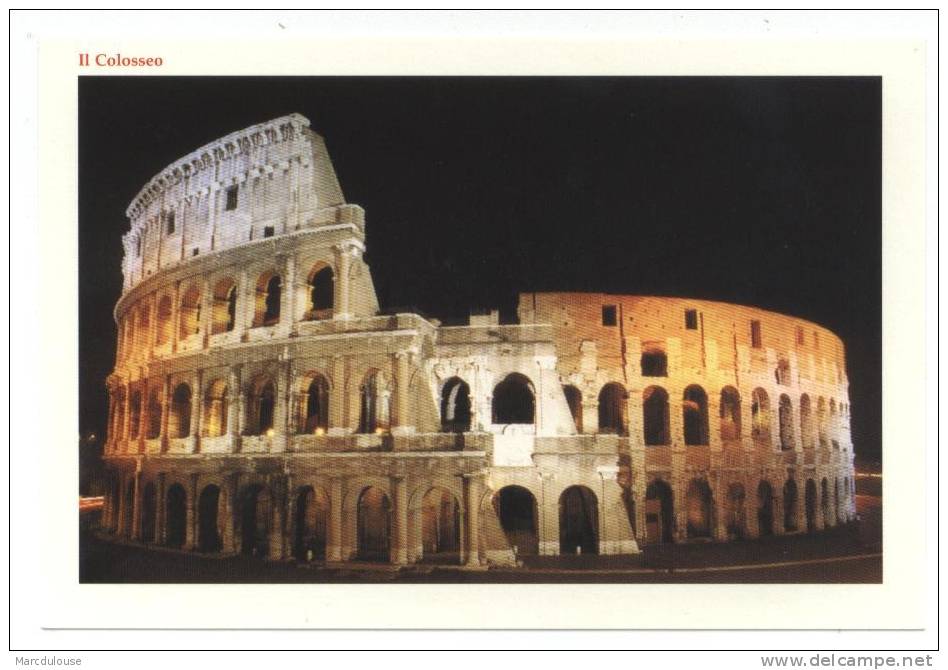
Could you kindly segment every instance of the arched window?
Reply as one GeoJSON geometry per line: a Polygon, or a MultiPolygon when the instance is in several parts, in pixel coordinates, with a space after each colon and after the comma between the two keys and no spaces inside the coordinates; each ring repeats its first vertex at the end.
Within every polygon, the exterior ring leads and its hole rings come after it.
{"type": "Polygon", "coordinates": [[[535,420],[535,396],[532,383],[526,376],[518,373],[511,373],[502,381],[495,386],[492,399],[492,424],[533,424],[535,420]]]}
{"type": "Polygon", "coordinates": [[[334,279],[332,269],[328,266],[320,264],[313,268],[308,278],[309,296],[309,308],[307,314],[307,319],[322,319],[331,317],[334,304],[334,279]]]}
{"type": "Polygon", "coordinates": [[[303,433],[311,434],[315,433],[322,434],[327,430],[329,418],[329,386],[326,378],[319,374],[315,374],[312,378],[302,396],[300,407],[302,413],[299,425],[303,433]]]}
{"type": "Polygon", "coordinates": [[[208,387],[205,399],[204,414],[204,426],[206,437],[218,437],[227,433],[228,425],[228,411],[229,407],[228,390],[226,383],[222,380],[217,380],[208,387]]]}
{"type": "Polygon", "coordinates": [[[201,294],[197,285],[193,284],[186,290],[181,300],[179,319],[179,338],[184,339],[199,332],[200,328],[201,310],[201,294]]]}
{"type": "Polygon", "coordinates": [[[709,444],[708,415],[708,406],[706,393],[700,386],[692,385],[685,389],[683,397],[683,420],[685,445],[705,445],[709,444]]]}
{"type": "Polygon", "coordinates": [[[386,432],[390,426],[389,390],[384,376],[379,370],[370,370],[365,377],[360,392],[360,409],[359,432],[368,434],[386,432]]]}
{"type": "Polygon", "coordinates": [[[160,346],[165,344],[170,341],[171,329],[172,307],[172,301],[170,296],[166,295],[158,301],[157,317],[156,344],[160,346]]]}
{"type": "Polygon", "coordinates": [[[232,331],[236,325],[237,287],[235,282],[232,278],[228,277],[219,281],[215,286],[213,295],[214,299],[212,317],[212,334],[218,334],[232,331]]]}
{"type": "Polygon", "coordinates": [[[147,410],[148,416],[148,430],[146,436],[147,439],[154,439],[159,437],[161,433],[162,407],[161,388],[156,386],[149,393],[149,397],[147,410]]]}
{"type": "Polygon", "coordinates": [[[781,394],[779,402],[779,431],[780,445],[782,450],[792,450],[794,447],[794,443],[792,413],[792,407],[790,399],[786,394],[781,394]]]}
{"type": "Polygon", "coordinates": [[[136,390],[131,393],[129,408],[129,439],[138,439],[141,427],[140,425],[141,419],[142,399],[141,392],[136,390]]]}
{"type": "Polygon", "coordinates": [[[643,425],[644,441],[646,445],[655,446],[666,445],[670,443],[668,395],[664,389],[656,386],[646,388],[643,394],[643,425]]]}
{"type": "Polygon", "coordinates": [[[728,441],[739,440],[741,436],[741,401],[739,393],[735,388],[728,386],[723,388],[721,392],[719,412],[720,416],[720,433],[722,441],[728,441]]]}
{"type": "Polygon", "coordinates": [[[252,387],[249,405],[248,429],[247,434],[252,435],[265,435],[274,428],[275,390],[273,382],[266,378],[260,378],[252,387]]]}
{"type": "Polygon", "coordinates": [[[190,387],[186,383],[181,383],[176,386],[173,392],[171,406],[171,411],[169,415],[168,433],[171,437],[178,438],[187,437],[190,433],[190,427],[192,395],[190,387]]]}
{"type": "Polygon", "coordinates": [[[599,423],[599,433],[622,435],[627,434],[626,408],[628,395],[624,387],[620,384],[614,382],[604,385],[600,392],[598,401],[599,423]]]}
{"type": "Polygon", "coordinates": [[[570,385],[565,385],[563,389],[571,415],[573,419],[577,432],[582,433],[583,428],[582,425],[582,393],[576,386],[570,385]]]}
{"type": "Polygon", "coordinates": [[[468,384],[458,377],[453,377],[446,381],[442,389],[441,398],[441,406],[442,428],[443,432],[466,432],[470,430],[471,422],[471,409],[470,392],[468,384]]]}
{"type": "Polygon", "coordinates": [[[800,420],[801,444],[803,448],[808,449],[813,447],[811,405],[809,395],[803,394],[800,399],[800,420]]]}
{"type": "Polygon", "coordinates": [[[640,362],[642,376],[653,377],[662,377],[667,376],[667,357],[663,347],[656,345],[643,345],[640,362]]]}
{"type": "Polygon", "coordinates": [[[282,285],[280,276],[272,272],[266,272],[259,277],[256,287],[254,326],[269,326],[280,322],[282,285]]]}
{"type": "Polygon", "coordinates": [[[781,357],[778,362],[775,372],[775,380],[777,384],[784,385],[789,385],[791,382],[790,367],[789,361],[786,359],[781,357]]]}
{"type": "Polygon", "coordinates": [[[761,440],[770,440],[770,411],[769,398],[765,390],[761,388],[757,388],[753,391],[752,398],[752,434],[754,438],[761,440]]]}

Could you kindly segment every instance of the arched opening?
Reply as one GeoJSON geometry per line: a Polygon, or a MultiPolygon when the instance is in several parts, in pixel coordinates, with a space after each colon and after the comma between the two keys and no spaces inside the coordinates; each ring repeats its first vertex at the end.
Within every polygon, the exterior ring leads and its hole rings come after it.
{"type": "Polygon", "coordinates": [[[200,331],[201,311],[201,293],[196,284],[191,284],[182,296],[181,300],[179,316],[179,339],[185,339],[190,336],[196,334],[200,331]]]}
{"type": "Polygon", "coordinates": [[[141,527],[141,536],[143,541],[148,542],[155,542],[156,534],[157,499],[155,484],[150,482],[145,485],[142,496],[141,527]]]}
{"type": "Polygon", "coordinates": [[[442,389],[441,402],[442,432],[466,432],[470,430],[471,424],[471,407],[470,392],[468,384],[458,377],[453,377],[446,381],[442,389]]]}
{"type": "Polygon", "coordinates": [[[728,386],[722,389],[720,399],[719,415],[720,421],[720,435],[723,442],[734,441],[741,439],[741,401],[739,393],[735,388],[728,386]]]}
{"type": "Polygon", "coordinates": [[[301,488],[297,493],[294,515],[293,556],[300,561],[325,560],[328,534],[329,499],[325,491],[307,486],[301,488]]]}
{"type": "Polygon", "coordinates": [[[176,386],[172,395],[171,411],[168,418],[168,434],[174,438],[182,438],[190,435],[191,413],[191,388],[185,383],[181,383],[176,386]]]}
{"type": "Polygon", "coordinates": [[[622,435],[627,435],[626,407],[628,395],[624,387],[620,384],[614,382],[604,385],[599,394],[598,404],[599,433],[622,435]]]}
{"type": "Polygon", "coordinates": [[[155,339],[155,344],[159,346],[166,344],[170,341],[172,322],[172,301],[170,295],[163,295],[158,302],[157,315],[157,323],[155,339]]]}
{"type": "Polygon", "coordinates": [[[445,489],[436,487],[429,490],[422,499],[422,549],[424,558],[434,560],[440,563],[455,563],[459,561],[460,541],[460,510],[456,498],[445,489]]]}
{"type": "Polygon", "coordinates": [[[198,516],[199,527],[198,532],[198,547],[201,552],[218,552],[222,547],[222,543],[218,520],[221,500],[220,488],[212,484],[204,487],[199,497],[198,516]]]}
{"type": "Polygon", "coordinates": [[[640,361],[641,371],[641,375],[645,377],[663,377],[667,376],[667,355],[662,347],[655,345],[643,345],[640,361]]]}
{"type": "Polygon", "coordinates": [[[786,359],[781,357],[778,361],[777,366],[775,369],[774,374],[776,383],[780,385],[789,385],[791,382],[791,371],[789,361],[786,359]]]}
{"type": "Polygon", "coordinates": [[[644,441],[646,445],[653,446],[667,445],[670,443],[668,395],[664,389],[656,386],[646,388],[643,394],[643,423],[644,441]]]}
{"type": "Polygon", "coordinates": [[[256,285],[254,327],[274,325],[279,322],[281,311],[281,302],[282,284],[280,275],[273,272],[266,272],[259,277],[256,285]]]}
{"type": "Polygon", "coordinates": [[[309,304],[306,319],[323,319],[331,317],[334,304],[334,279],[331,267],[324,265],[318,265],[311,270],[308,278],[309,296],[309,304]]]}
{"type": "Polygon", "coordinates": [[[800,422],[801,446],[805,449],[809,449],[814,447],[813,438],[811,404],[809,396],[806,393],[800,396],[800,422]]]}
{"type": "Polygon", "coordinates": [[[793,431],[792,408],[790,398],[785,394],[781,394],[779,401],[779,413],[778,417],[779,423],[779,430],[780,446],[782,450],[791,450],[794,448],[793,431]]]}
{"type": "Polygon", "coordinates": [[[130,481],[126,487],[124,505],[125,514],[124,512],[122,535],[130,539],[133,535],[134,499],[135,488],[134,481],[130,481]]]}
{"type": "Polygon", "coordinates": [[[700,478],[691,481],[686,493],[687,529],[687,537],[692,538],[708,538],[712,537],[713,517],[712,494],[708,483],[700,478]]]}
{"type": "Polygon", "coordinates": [[[806,528],[807,532],[813,532],[816,530],[817,508],[817,488],[815,482],[811,479],[807,479],[805,486],[805,506],[806,528]]]}
{"type": "Polygon", "coordinates": [[[757,388],[753,391],[752,398],[752,435],[756,440],[763,441],[769,441],[771,432],[770,423],[771,423],[770,412],[769,398],[765,390],[761,388],[757,388]]]}
{"type": "Polygon", "coordinates": [[[571,486],[561,493],[559,501],[559,517],[560,553],[565,555],[578,553],[587,554],[599,554],[598,525],[598,502],[594,493],[588,488],[584,486],[571,486]]]}
{"type": "Polygon", "coordinates": [[[564,385],[563,390],[577,433],[582,433],[583,429],[582,422],[582,393],[576,386],[570,385],[564,385]]]}
{"type": "Polygon", "coordinates": [[[759,536],[766,536],[773,535],[774,529],[774,515],[773,492],[772,488],[769,483],[765,481],[761,481],[757,489],[758,507],[757,511],[759,536]]]}
{"type": "Polygon", "coordinates": [[[383,374],[377,370],[370,370],[365,377],[360,392],[360,399],[359,432],[368,434],[388,432],[390,426],[390,395],[386,380],[383,374]]]}
{"type": "Polygon", "coordinates": [[[204,415],[204,429],[207,437],[218,437],[226,434],[228,429],[228,419],[229,405],[228,388],[224,380],[219,379],[209,385],[205,396],[204,415]]]}
{"type": "Polygon", "coordinates": [[[149,393],[149,398],[147,411],[148,415],[148,430],[146,435],[147,439],[155,439],[159,437],[161,432],[162,409],[161,388],[157,386],[151,389],[149,393]]]}
{"type": "Polygon", "coordinates": [[[539,545],[537,529],[537,506],[536,501],[532,493],[523,487],[512,485],[501,488],[495,496],[495,507],[508,543],[518,556],[539,554],[539,545]]]}
{"type": "Polygon", "coordinates": [[[267,435],[274,427],[275,399],[276,395],[274,384],[267,378],[259,378],[252,388],[249,402],[248,435],[267,435]]]}
{"type": "Polygon", "coordinates": [[[357,525],[358,545],[358,555],[360,559],[379,562],[388,562],[390,558],[390,539],[391,523],[390,514],[391,506],[388,496],[382,491],[375,487],[367,487],[360,495],[358,503],[357,525]]]}
{"type": "Polygon", "coordinates": [[[709,445],[708,412],[707,395],[701,387],[696,385],[691,385],[685,389],[683,397],[683,422],[685,445],[709,445]]]}
{"type": "Polygon", "coordinates": [[[247,555],[266,557],[269,549],[270,497],[266,488],[261,485],[250,485],[243,490],[240,499],[239,508],[241,553],[247,555]]]}
{"type": "Polygon", "coordinates": [[[166,496],[166,545],[173,547],[182,547],[186,540],[187,498],[184,487],[179,484],[173,484],[168,490],[166,496]]]}
{"type": "Polygon", "coordinates": [[[141,421],[142,399],[141,392],[136,390],[131,393],[129,408],[129,439],[134,440],[139,438],[141,426],[141,421]]]}
{"type": "Polygon", "coordinates": [[[236,323],[237,295],[237,284],[230,276],[222,279],[216,284],[213,294],[212,321],[212,334],[219,334],[234,330],[236,323]]]}
{"type": "Polygon", "coordinates": [[[329,418],[329,384],[325,377],[319,374],[315,374],[306,388],[299,407],[302,411],[301,420],[299,424],[303,433],[310,434],[324,434],[328,428],[329,418]]]}
{"type": "Polygon", "coordinates": [[[535,420],[535,396],[532,383],[526,376],[518,373],[511,373],[495,386],[492,399],[492,424],[533,424],[535,420]]]}
{"type": "Polygon", "coordinates": [[[673,496],[671,488],[667,483],[661,480],[655,480],[649,484],[646,493],[645,516],[646,526],[646,542],[650,544],[669,543],[674,542],[674,513],[673,496]]]}
{"type": "Polygon", "coordinates": [[[794,532],[798,530],[797,515],[798,494],[797,485],[793,479],[788,479],[785,483],[783,489],[783,523],[785,532],[794,532]]]}
{"type": "Polygon", "coordinates": [[[821,511],[823,515],[824,522],[824,526],[832,526],[832,521],[830,514],[829,493],[828,482],[826,478],[821,479],[821,511]]]}
{"type": "Polygon", "coordinates": [[[732,538],[737,539],[743,538],[746,532],[746,523],[745,500],[746,496],[744,486],[739,483],[733,483],[728,486],[727,495],[727,518],[726,522],[728,535],[732,538]]]}

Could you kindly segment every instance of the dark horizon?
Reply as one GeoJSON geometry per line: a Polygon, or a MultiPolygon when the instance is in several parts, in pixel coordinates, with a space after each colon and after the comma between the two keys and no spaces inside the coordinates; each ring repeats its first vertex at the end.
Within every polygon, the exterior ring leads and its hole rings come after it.
{"type": "Polygon", "coordinates": [[[81,77],[79,88],[79,363],[80,434],[104,433],[108,406],[105,380],[114,363],[116,328],[111,312],[121,293],[121,235],[129,229],[124,209],[145,183],[169,164],[207,142],[248,126],[292,112],[302,113],[325,141],[347,200],[366,208],[367,260],[383,310],[406,306],[445,320],[460,319],[472,309],[495,307],[512,319],[519,291],[565,291],[678,296],[752,305],[814,321],[834,331],[846,342],[853,442],[858,457],[881,459],[881,78],[677,77],[321,77],[315,78],[81,77]]]}

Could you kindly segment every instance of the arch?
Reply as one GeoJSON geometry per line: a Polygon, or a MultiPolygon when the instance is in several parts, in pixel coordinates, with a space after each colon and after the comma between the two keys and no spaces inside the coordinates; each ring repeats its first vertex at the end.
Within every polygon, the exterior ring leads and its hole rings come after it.
{"type": "Polygon", "coordinates": [[[222,547],[222,540],[219,525],[219,513],[221,502],[220,488],[213,484],[208,484],[202,491],[199,497],[198,510],[198,549],[203,552],[218,552],[222,547]]]}
{"type": "Polygon", "coordinates": [[[719,410],[720,428],[720,436],[723,441],[733,441],[741,439],[741,400],[739,392],[733,386],[727,386],[721,389],[719,410]]]}
{"type": "Polygon", "coordinates": [[[189,385],[185,383],[179,383],[174,389],[171,402],[171,409],[168,419],[168,435],[174,438],[182,438],[190,435],[192,402],[192,393],[189,385]]]}
{"type": "Polygon", "coordinates": [[[281,311],[282,280],[279,274],[269,270],[259,276],[256,284],[254,322],[254,327],[274,325],[280,321],[281,311]]]}
{"type": "Polygon", "coordinates": [[[798,530],[797,514],[798,496],[798,488],[794,479],[788,479],[785,483],[783,489],[783,527],[786,532],[794,532],[798,530]]]}
{"type": "Polygon", "coordinates": [[[306,319],[322,319],[331,317],[334,306],[334,275],[331,267],[323,263],[318,263],[310,270],[307,280],[309,299],[306,319]]]}
{"type": "Polygon", "coordinates": [[[702,479],[693,479],[690,483],[686,492],[686,529],[688,538],[708,538],[712,537],[713,521],[713,509],[712,492],[706,480],[702,479]]]}
{"type": "Polygon", "coordinates": [[[744,486],[740,483],[733,483],[728,486],[727,493],[727,513],[726,526],[729,537],[737,539],[744,538],[746,531],[746,513],[745,509],[746,495],[744,486]]]}
{"type": "Polygon", "coordinates": [[[765,390],[759,387],[754,389],[752,396],[752,436],[760,440],[769,440],[771,430],[770,426],[771,422],[769,397],[765,390]]]}
{"type": "Polygon", "coordinates": [[[213,295],[212,318],[211,334],[218,334],[233,331],[236,325],[237,295],[237,285],[233,277],[225,277],[218,281],[214,288],[213,295]]]}
{"type": "Polygon", "coordinates": [[[582,393],[575,385],[564,385],[563,390],[577,433],[583,433],[583,422],[582,415],[583,411],[582,402],[582,393]]]}
{"type": "Polygon", "coordinates": [[[460,507],[455,496],[442,487],[433,487],[426,492],[422,499],[421,520],[422,554],[425,559],[431,559],[441,563],[456,563],[460,561],[460,540],[461,534],[460,507]]]}
{"type": "Polygon", "coordinates": [[[135,440],[139,437],[141,429],[142,396],[140,390],[136,390],[131,393],[129,405],[129,439],[135,440]]]}
{"type": "Polygon", "coordinates": [[[142,541],[155,543],[156,537],[157,501],[156,487],[153,482],[148,482],[144,487],[142,496],[141,527],[140,529],[142,541]]]}
{"type": "Polygon", "coordinates": [[[470,390],[468,384],[458,377],[452,377],[446,381],[442,388],[441,399],[441,410],[442,432],[469,432],[471,425],[471,409],[470,390]]]}
{"type": "Polygon", "coordinates": [[[166,344],[170,341],[172,322],[171,324],[173,306],[171,297],[166,294],[159,299],[157,310],[155,344],[159,346],[166,344]]]}
{"type": "Polygon", "coordinates": [[[780,448],[783,450],[792,450],[794,447],[793,422],[792,413],[792,404],[790,398],[785,394],[781,394],[779,401],[778,419],[779,423],[779,434],[780,448]]]}
{"type": "Polygon", "coordinates": [[[805,486],[805,510],[806,528],[807,532],[812,532],[816,530],[817,526],[816,522],[817,516],[817,488],[815,482],[811,479],[807,479],[805,486]]]}
{"type": "Polygon", "coordinates": [[[159,437],[161,433],[162,413],[162,406],[161,389],[158,385],[150,390],[149,394],[147,412],[148,423],[146,437],[149,439],[154,439],[159,437]]]}
{"type": "Polygon", "coordinates": [[[757,493],[757,500],[758,504],[757,513],[759,535],[764,536],[773,535],[774,531],[774,511],[773,490],[768,481],[761,481],[758,486],[757,493]]]}
{"type": "Polygon", "coordinates": [[[808,395],[805,393],[800,396],[800,426],[801,446],[805,449],[813,448],[812,427],[812,419],[811,402],[808,395]]]}
{"type": "Polygon", "coordinates": [[[330,507],[329,497],[323,489],[305,485],[298,490],[293,511],[293,555],[298,561],[325,560],[328,537],[328,523],[330,507]]]}
{"type": "Polygon", "coordinates": [[[627,424],[626,413],[628,394],[626,390],[620,383],[611,382],[604,385],[599,394],[598,416],[600,433],[623,435],[627,434],[627,424]]]}
{"type": "Polygon", "coordinates": [[[372,485],[362,490],[359,497],[357,511],[357,519],[358,557],[363,560],[386,562],[390,561],[391,511],[391,506],[388,496],[380,489],[372,485]]]}
{"type": "Polygon", "coordinates": [[[492,399],[492,424],[533,424],[535,420],[535,396],[533,384],[525,375],[518,373],[510,373],[494,387],[492,399]]]}
{"type": "Polygon", "coordinates": [[[300,420],[298,424],[300,432],[308,434],[323,434],[328,429],[329,417],[329,385],[327,379],[322,375],[317,373],[312,376],[301,397],[300,408],[300,420]]]}
{"type": "Polygon", "coordinates": [[[209,437],[218,437],[226,434],[228,430],[229,396],[229,389],[224,379],[217,379],[209,385],[205,396],[203,425],[205,435],[209,437]]]}
{"type": "Polygon", "coordinates": [[[709,445],[708,412],[707,396],[703,388],[697,385],[690,385],[685,390],[683,396],[683,422],[685,445],[709,445]]]}
{"type": "Polygon", "coordinates": [[[668,394],[663,388],[656,386],[650,386],[643,391],[643,425],[644,441],[646,445],[653,446],[668,445],[670,440],[668,394]]]}
{"type": "Polygon", "coordinates": [[[186,540],[187,508],[187,496],[183,486],[176,483],[169,487],[166,496],[166,545],[173,547],[182,547],[186,540]]]}
{"type": "Polygon", "coordinates": [[[663,377],[667,376],[667,356],[664,348],[659,345],[655,345],[643,344],[640,360],[640,368],[642,377],[663,377]]]}
{"type": "Polygon", "coordinates": [[[247,435],[267,435],[274,427],[276,393],[274,383],[266,375],[258,378],[251,388],[248,407],[247,435]]]}
{"type": "Polygon", "coordinates": [[[359,426],[358,432],[367,434],[388,432],[390,425],[390,394],[386,379],[382,372],[373,368],[366,373],[360,391],[360,403],[359,426]]]}
{"type": "Polygon", "coordinates": [[[670,543],[674,541],[674,531],[675,527],[673,494],[670,486],[661,479],[656,479],[649,484],[646,491],[645,511],[646,533],[646,542],[650,544],[670,543]]]}
{"type": "Polygon", "coordinates": [[[565,555],[578,553],[587,554],[599,554],[599,515],[597,498],[592,490],[584,486],[574,485],[565,489],[559,497],[559,519],[560,553],[565,555]]]}
{"type": "Polygon", "coordinates": [[[259,484],[252,484],[244,488],[240,494],[238,507],[239,511],[240,550],[242,554],[263,557],[268,556],[269,546],[270,508],[270,496],[267,488],[259,484]]]}
{"type": "Polygon", "coordinates": [[[535,555],[539,553],[537,502],[532,493],[524,487],[515,485],[509,485],[500,489],[494,496],[494,507],[509,545],[517,556],[530,555],[535,555]]]}
{"type": "Polygon", "coordinates": [[[178,339],[185,339],[190,336],[196,334],[200,331],[201,313],[201,292],[197,285],[192,282],[188,287],[182,296],[179,308],[179,317],[178,321],[179,327],[178,339]]]}

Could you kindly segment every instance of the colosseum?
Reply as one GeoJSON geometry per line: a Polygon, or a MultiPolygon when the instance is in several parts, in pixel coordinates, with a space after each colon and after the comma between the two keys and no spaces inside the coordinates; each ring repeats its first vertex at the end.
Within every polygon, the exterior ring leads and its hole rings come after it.
{"type": "Polygon", "coordinates": [[[681,298],[579,293],[520,293],[517,324],[501,323],[497,312],[473,313],[465,325],[448,326],[419,314],[381,312],[365,254],[365,212],[345,199],[325,145],[303,116],[292,114],[227,135],[174,162],[144,186],[127,209],[131,229],[124,235],[123,291],[113,313],[119,330],[115,366],[109,378],[108,485],[103,523],[107,531],[122,539],[201,552],[244,553],[276,560],[512,565],[531,555],[638,553],[643,544],[712,541],[818,531],[855,519],[853,465],[844,343],[828,329],[804,320],[747,306],[681,298]]]}

